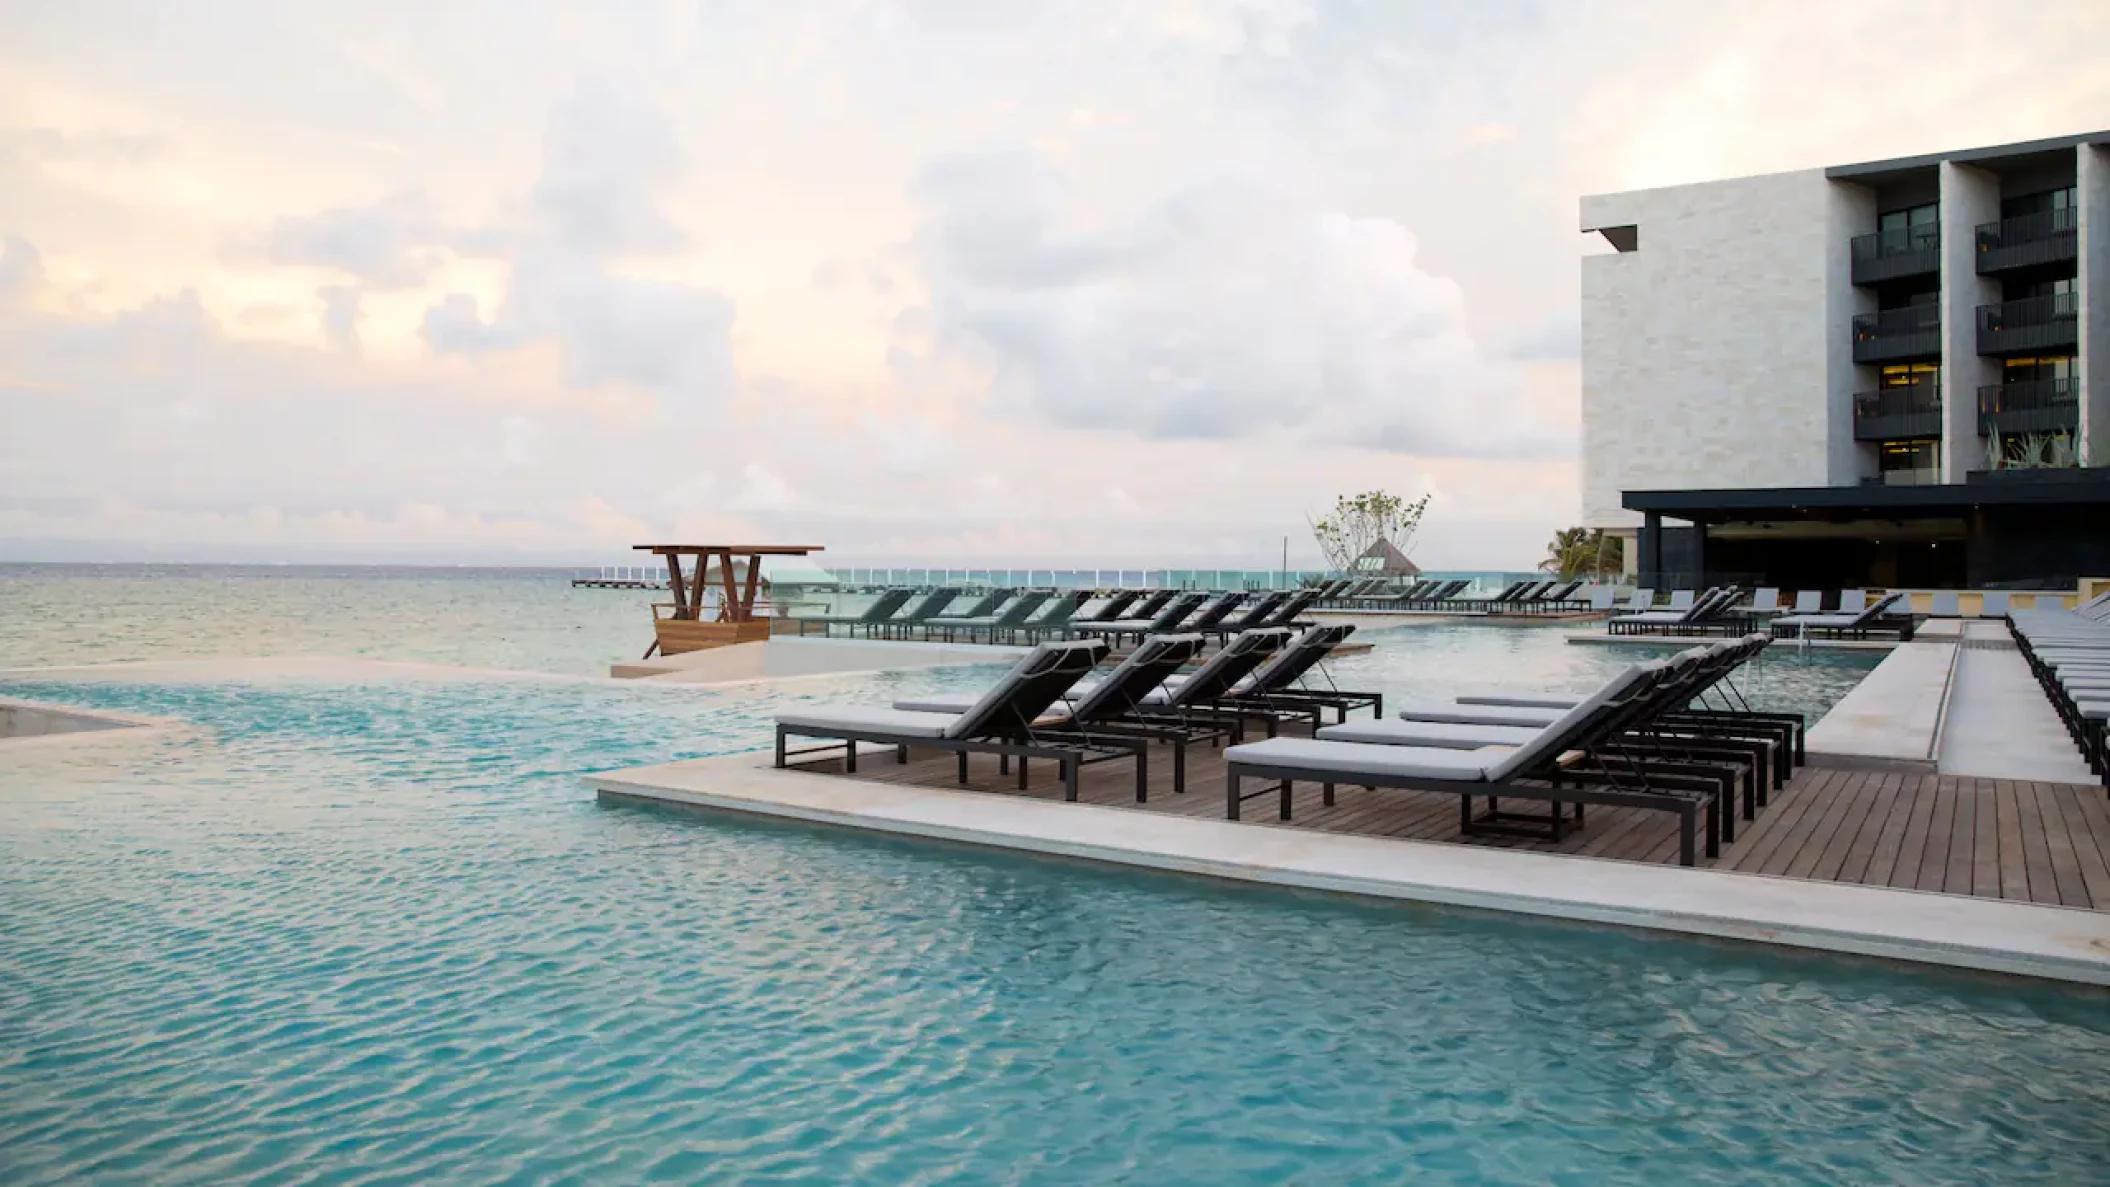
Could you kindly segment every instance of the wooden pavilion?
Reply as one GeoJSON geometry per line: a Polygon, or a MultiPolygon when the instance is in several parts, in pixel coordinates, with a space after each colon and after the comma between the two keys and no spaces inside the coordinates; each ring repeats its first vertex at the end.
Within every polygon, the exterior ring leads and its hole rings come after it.
{"type": "Polygon", "coordinates": [[[666,559],[672,603],[654,603],[655,641],[645,654],[674,654],[767,639],[772,631],[768,620],[755,614],[764,556],[804,556],[824,549],[819,545],[646,544],[633,547],[666,559]],[[714,584],[719,594],[715,608],[707,604],[706,593],[714,584]]]}

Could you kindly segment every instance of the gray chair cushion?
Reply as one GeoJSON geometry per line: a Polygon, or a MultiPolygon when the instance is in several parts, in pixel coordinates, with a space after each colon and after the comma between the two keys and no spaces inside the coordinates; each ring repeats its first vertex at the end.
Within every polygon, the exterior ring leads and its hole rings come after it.
{"type": "Polygon", "coordinates": [[[1408,705],[1397,710],[1395,716],[1403,721],[1473,725],[1542,727],[1555,721],[1574,708],[1551,708],[1469,705],[1439,702],[1408,705]]]}
{"type": "Polygon", "coordinates": [[[1567,710],[1580,702],[1580,697],[1486,695],[1468,695],[1456,697],[1456,702],[1461,705],[1468,705],[1567,710]]]}
{"type": "Polygon", "coordinates": [[[1225,753],[1226,762],[1280,765],[1342,775],[1341,782],[1351,782],[1357,773],[1407,779],[1429,779],[1460,782],[1485,782],[1489,770],[1508,756],[1509,748],[1491,747],[1478,750],[1454,750],[1324,741],[1295,738],[1278,738],[1229,748],[1225,753]]]}
{"type": "Polygon", "coordinates": [[[958,718],[952,713],[915,712],[873,706],[845,706],[779,714],[776,719],[779,725],[796,728],[812,728],[824,731],[841,730],[880,733],[904,737],[942,738],[958,718]]]}
{"type": "MultiPolygon", "coordinates": [[[[980,694],[967,693],[957,694],[932,693],[922,697],[900,700],[893,703],[892,708],[898,711],[921,713],[940,713],[950,717],[956,717],[967,712],[980,700],[980,694]]],[[[1068,715],[1066,707],[1059,702],[1049,710],[1045,716],[1059,717],[1068,715]]]]}
{"type": "Polygon", "coordinates": [[[1544,727],[1450,724],[1377,719],[1355,721],[1320,728],[1317,735],[1320,740],[1402,746],[1421,746],[1445,749],[1472,749],[1492,745],[1519,746],[1531,742],[1544,727]]]}

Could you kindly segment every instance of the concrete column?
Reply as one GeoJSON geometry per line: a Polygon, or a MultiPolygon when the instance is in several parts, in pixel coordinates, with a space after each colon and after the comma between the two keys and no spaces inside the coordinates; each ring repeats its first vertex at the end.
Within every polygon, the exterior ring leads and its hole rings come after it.
{"type": "Polygon", "coordinates": [[[1966,165],[1943,161],[1939,170],[1941,239],[1942,373],[1944,416],[1942,482],[1963,483],[1969,470],[1984,468],[1985,447],[1977,432],[1977,393],[1980,386],[1999,382],[2000,374],[1994,360],[1979,357],[1976,346],[1977,307],[2000,301],[1999,282],[1976,274],[1976,227],[2000,219],[2000,185],[1997,175],[1966,165]]]}
{"type": "Polygon", "coordinates": [[[2110,145],[2083,145],[2077,149],[2079,336],[2078,368],[2081,394],[2079,409],[2080,458],[2082,466],[2110,466],[2110,145]]]}
{"type": "Polygon", "coordinates": [[[1646,512],[1639,534],[1639,578],[1644,581],[1659,581],[1662,568],[1661,552],[1663,527],[1661,514],[1654,512],[1646,512]]]}

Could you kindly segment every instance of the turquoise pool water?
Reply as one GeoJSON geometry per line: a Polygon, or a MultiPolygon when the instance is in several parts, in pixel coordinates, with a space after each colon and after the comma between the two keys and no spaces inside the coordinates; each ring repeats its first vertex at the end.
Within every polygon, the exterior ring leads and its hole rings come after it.
{"type": "MultiPolygon", "coordinates": [[[[182,717],[208,727],[185,735],[0,753],[0,1174],[13,1183],[823,1182],[864,1183],[2101,1182],[2110,1177],[2110,999],[2103,994],[1560,925],[1354,903],[830,832],[595,806],[576,773],[731,748],[775,710],[772,700],[582,682],[238,679],[202,670],[128,681],[101,675],[0,680],[0,694],[182,717]]],[[[805,686],[799,697],[865,699],[957,674],[805,686]]]]}

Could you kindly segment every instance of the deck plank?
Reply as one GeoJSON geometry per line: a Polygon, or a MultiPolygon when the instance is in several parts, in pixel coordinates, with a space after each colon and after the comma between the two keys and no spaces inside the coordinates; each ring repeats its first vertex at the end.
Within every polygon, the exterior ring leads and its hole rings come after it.
{"type": "MultiPolygon", "coordinates": [[[[2101,788],[1805,768],[1796,774],[1754,821],[1739,821],[1739,836],[1714,864],[1717,868],[1814,880],[1883,885],[2110,909],[2110,807],[2101,788]]],[[[1678,833],[1673,813],[1597,806],[1559,844],[1533,837],[1460,836],[1456,795],[1338,785],[1336,805],[1323,806],[1318,783],[1298,783],[1291,822],[1278,822],[1272,796],[1248,801],[1243,818],[1251,824],[1654,863],[1676,862],[1678,833]]],[[[1104,807],[1216,820],[1224,818],[1224,770],[1220,749],[1190,753],[1187,792],[1171,792],[1169,754],[1157,749],[1150,754],[1151,797],[1140,806],[1133,798],[1133,768],[1123,761],[1087,767],[1079,778],[1079,801],[1104,807]]],[[[919,750],[903,765],[882,754],[864,756],[856,779],[959,791],[952,755],[919,750]]],[[[965,791],[1060,802],[1063,790],[1053,762],[1034,762],[1026,792],[988,756],[974,757],[965,791]]],[[[840,756],[813,757],[793,765],[831,777],[842,777],[840,756]]],[[[1517,801],[1514,809],[1536,813],[1547,810],[1538,801],[1517,801]]]]}
{"type": "Polygon", "coordinates": [[[2068,822],[2049,784],[2032,782],[2027,785],[2045,822],[2045,841],[2057,901],[2063,903],[2085,903],[2088,898],[2068,822]]]}

